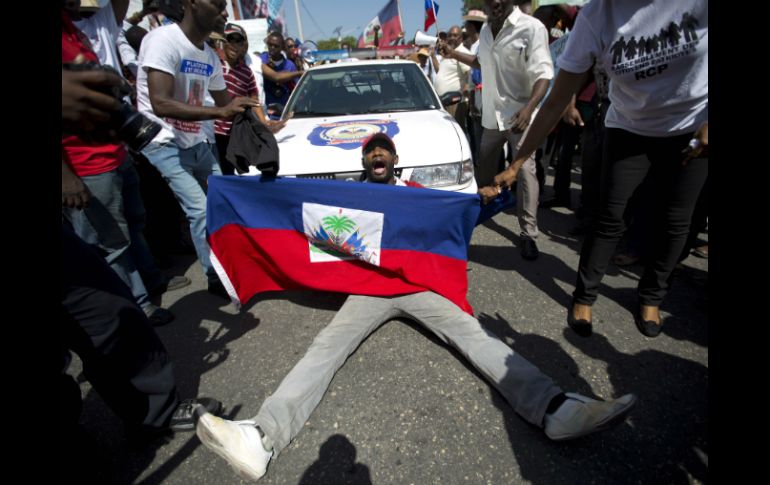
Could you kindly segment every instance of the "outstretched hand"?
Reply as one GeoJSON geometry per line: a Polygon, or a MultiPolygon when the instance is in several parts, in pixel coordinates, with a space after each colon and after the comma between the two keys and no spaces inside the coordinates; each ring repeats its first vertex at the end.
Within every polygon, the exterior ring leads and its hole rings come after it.
{"type": "Polygon", "coordinates": [[[523,163],[523,160],[519,161],[515,160],[510,166],[503,171],[498,174],[494,177],[494,185],[506,188],[510,187],[517,179],[517,175],[520,168],[523,163]]]}
{"type": "Polygon", "coordinates": [[[222,108],[222,119],[232,119],[234,116],[248,108],[254,108],[260,106],[259,101],[249,97],[234,97],[227,105],[222,108]]]}
{"type": "Polygon", "coordinates": [[[498,184],[494,186],[487,186],[480,188],[478,192],[481,197],[483,204],[487,204],[498,196],[501,192],[501,188],[498,184]]]}
{"type": "Polygon", "coordinates": [[[274,134],[279,132],[286,124],[287,120],[274,120],[266,119],[265,125],[270,131],[270,132],[274,134]]]}

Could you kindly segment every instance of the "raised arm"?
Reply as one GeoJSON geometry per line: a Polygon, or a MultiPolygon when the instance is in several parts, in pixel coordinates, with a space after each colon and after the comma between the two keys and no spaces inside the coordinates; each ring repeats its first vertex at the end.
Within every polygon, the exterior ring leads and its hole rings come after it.
{"type": "Polygon", "coordinates": [[[301,76],[305,72],[300,70],[296,71],[278,72],[274,70],[266,64],[262,62],[262,72],[264,77],[274,82],[279,83],[285,83],[301,76]]]}
{"type": "Polygon", "coordinates": [[[232,118],[236,114],[246,108],[257,106],[258,102],[249,98],[241,97],[231,99],[225,90],[219,91],[210,91],[217,105],[213,107],[191,105],[174,99],[173,95],[174,89],[174,77],[167,73],[156,69],[149,69],[148,80],[149,96],[153,111],[157,117],[168,117],[181,120],[196,121],[222,118],[227,119],[232,118]]]}
{"type": "Polygon", "coordinates": [[[480,69],[481,65],[479,64],[477,56],[457,51],[448,46],[444,41],[439,40],[437,45],[442,56],[446,58],[453,59],[474,68],[480,69]]]}

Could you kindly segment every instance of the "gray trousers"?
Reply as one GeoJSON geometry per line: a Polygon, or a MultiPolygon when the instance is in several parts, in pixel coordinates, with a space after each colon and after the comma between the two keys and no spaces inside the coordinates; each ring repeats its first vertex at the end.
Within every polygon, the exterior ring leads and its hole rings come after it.
{"type": "MultiPolygon", "coordinates": [[[[517,175],[517,214],[522,236],[534,239],[538,236],[537,213],[539,194],[539,185],[537,179],[537,169],[534,153],[523,164],[517,175]]],[[[526,131],[522,133],[513,133],[509,130],[500,131],[484,128],[479,151],[476,178],[479,187],[490,185],[499,171],[498,168],[500,151],[507,140],[511,145],[517,150],[526,131]]]]}
{"type": "Polygon", "coordinates": [[[541,427],[547,406],[551,400],[562,391],[550,378],[500,340],[485,331],[477,320],[443,297],[431,291],[393,297],[349,296],[330,324],[317,335],[307,352],[283,380],[274,394],[266,399],[254,420],[265,434],[264,443],[278,455],[301,429],[322,398],[336,372],[366,337],[388,320],[401,317],[411,319],[421,324],[460,352],[505,398],[517,413],[532,424],[541,427]]]}

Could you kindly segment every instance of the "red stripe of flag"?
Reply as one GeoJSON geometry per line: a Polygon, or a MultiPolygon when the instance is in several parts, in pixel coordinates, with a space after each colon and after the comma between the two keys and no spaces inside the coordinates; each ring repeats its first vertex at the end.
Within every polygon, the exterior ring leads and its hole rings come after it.
{"type": "Polygon", "coordinates": [[[380,296],[414,293],[432,289],[456,304],[467,313],[472,314],[472,308],[467,301],[467,279],[456,276],[465,274],[467,261],[420,251],[383,249],[380,256],[380,268],[358,261],[310,262],[307,237],[297,231],[278,229],[250,229],[232,223],[222,227],[209,237],[210,246],[229,279],[240,303],[244,303],[259,292],[298,289],[313,289],[346,293],[380,296]]]}
{"type": "Polygon", "coordinates": [[[439,5],[431,0],[425,0],[425,14],[424,31],[427,32],[430,26],[436,23],[436,16],[438,11],[439,5]]]}

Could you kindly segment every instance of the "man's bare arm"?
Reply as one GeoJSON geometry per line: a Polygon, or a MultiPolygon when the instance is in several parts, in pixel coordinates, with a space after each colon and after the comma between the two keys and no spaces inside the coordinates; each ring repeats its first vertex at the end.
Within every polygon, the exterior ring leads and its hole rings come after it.
{"type": "Polygon", "coordinates": [[[259,104],[253,100],[245,97],[239,97],[226,101],[219,92],[230,98],[225,90],[217,92],[211,91],[217,105],[216,107],[198,106],[178,101],[173,98],[174,88],[174,78],[170,74],[151,68],[148,73],[148,84],[150,100],[154,114],[159,117],[167,117],[182,120],[197,121],[222,118],[226,119],[230,118],[247,107],[253,107],[259,104]],[[224,101],[224,106],[219,104],[224,101]]]}

